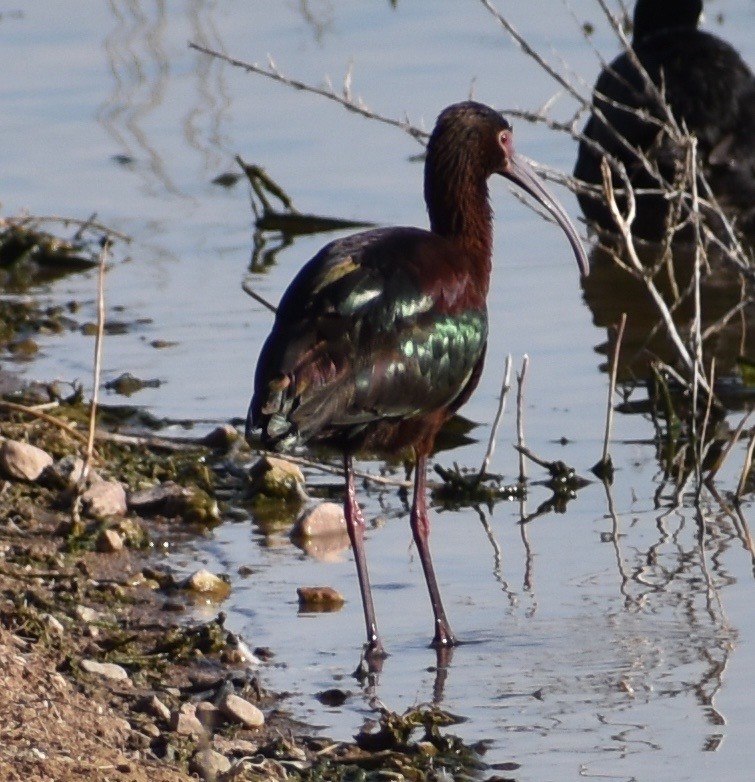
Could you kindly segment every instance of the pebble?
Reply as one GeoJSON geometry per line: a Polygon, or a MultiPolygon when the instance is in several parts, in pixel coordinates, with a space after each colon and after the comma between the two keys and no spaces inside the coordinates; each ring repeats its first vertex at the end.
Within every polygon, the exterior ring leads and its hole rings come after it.
{"type": "Polygon", "coordinates": [[[182,735],[189,735],[197,737],[201,737],[205,735],[205,731],[204,727],[197,717],[194,704],[184,703],[180,708],[171,714],[170,729],[175,732],[182,735]]]}
{"type": "Polygon", "coordinates": [[[123,538],[116,530],[110,529],[104,529],[99,535],[96,542],[96,548],[98,552],[105,553],[115,553],[124,550],[124,542],[123,538]]]}
{"type": "Polygon", "coordinates": [[[52,635],[61,636],[64,634],[64,626],[56,617],[48,613],[42,615],[42,620],[46,627],[48,632],[52,635]]]}
{"type": "Polygon", "coordinates": [[[342,505],[331,502],[324,502],[305,510],[296,520],[291,532],[291,538],[301,537],[306,538],[334,535],[341,535],[348,533],[342,505]]]}
{"type": "MultiPolygon", "coordinates": [[[[82,477],[84,466],[84,461],[80,458],[76,456],[68,455],[57,461],[45,470],[45,480],[54,486],[63,489],[71,489],[77,486],[82,477]]],[[[88,479],[93,477],[91,470],[88,479]]]]}
{"type": "Polygon", "coordinates": [[[113,681],[125,681],[129,679],[127,671],[119,665],[111,663],[102,663],[92,660],[85,659],[81,661],[81,668],[89,673],[113,681]]]}
{"type": "Polygon", "coordinates": [[[179,517],[187,523],[214,524],[220,520],[220,513],[216,500],[200,488],[181,486],[170,480],[156,486],[130,493],[128,497],[128,508],[141,515],[161,515],[169,517],[179,517]]]}
{"type": "Polygon", "coordinates": [[[259,749],[259,745],[246,739],[238,738],[228,738],[218,733],[213,736],[212,745],[217,751],[225,755],[253,756],[257,754],[259,749]]]}
{"type": "Polygon", "coordinates": [[[209,780],[213,780],[217,779],[219,775],[224,774],[230,770],[231,766],[231,762],[223,755],[211,749],[205,748],[197,751],[192,757],[189,762],[189,772],[198,775],[200,779],[209,780]]]}
{"type": "Polygon", "coordinates": [[[122,485],[116,481],[96,481],[82,495],[81,499],[88,516],[100,519],[123,515],[127,512],[126,494],[122,485]]]}
{"type": "Polygon", "coordinates": [[[218,576],[205,569],[200,569],[187,578],[183,588],[199,593],[210,596],[214,599],[223,600],[230,592],[230,584],[218,576]]]}
{"type": "Polygon", "coordinates": [[[236,428],[230,424],[225,424],[215,428],[202,439],[202,444],[210,448],[226,450],[239,438],[239,434],[236,428]]]}
{"type": "Polygon", "coordinates": [[[300,610],[317,611],[328,611],[340,609],[346,600],[338,591],[331,587],[327,586],[319,586],[317,587],[301,587],[297,588],[297,592],[300,610]]]}
{"type": "Polygon", "coordinates": [[[229,720],[240,723],[246,727],[258,727],[264,724],[265,720],[263,712],[256,706],[248,701],[233,693],[226,693],[221,699],[218,704],[218,708],[229,720]]]}
{"type": "Polygon", "coordinates": [[[147,701],[144,706],[145,711],[155,717],[168,722],[172,716],[170,710],[156,695],[152,695],[147,701]]]}
{"type": "Polygon", "coordinates": [[[208,733],[212,733],[216,727],[222,722],[222,716],[218,707],[208,701],[201,701],[196,704],[195,711],[197,718],[206,729],[208,733]]]}
{"type": "Polygon", "coordinates": [[[261,494],[268,497],[283,499],[289,501],[303,501],[306,497],[304,476],[299,466],[282,459],[265,455],[252,466],[249,474],[251,494],[261,494]]]}
{"type": "Polygon", "coordinates": [[[28,443],[5,439],[0,446],[0,467],[5,474],[12,479],[30,481],[36,481],[47,467],[53,464],[53,457],[45,451],[28,443]]]}
{"type": "Polygon", "coordinates": [[[88,624],[97,621],[101,618],[101,614],[94,609],[83,605],[77,605],[74,610],[75,616],[82,621],[88,624]]]}

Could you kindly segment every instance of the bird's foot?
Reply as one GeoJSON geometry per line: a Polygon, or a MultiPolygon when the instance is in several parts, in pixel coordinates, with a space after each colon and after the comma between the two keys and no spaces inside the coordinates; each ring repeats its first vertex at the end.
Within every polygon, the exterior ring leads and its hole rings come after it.
{"type": "Polygon", "coordinates": [[[354,675],[360,681],[382,672],[383,661],[389,656],[379,640],[373,640],[366,644],[354,675]]]}
{"type": "Polygon", "coordinates": [[[436,623],[435,635],[431,645],[434,649],[452,648],[460,644],[453,634],[447,621],[439,617],[436,623]]]}

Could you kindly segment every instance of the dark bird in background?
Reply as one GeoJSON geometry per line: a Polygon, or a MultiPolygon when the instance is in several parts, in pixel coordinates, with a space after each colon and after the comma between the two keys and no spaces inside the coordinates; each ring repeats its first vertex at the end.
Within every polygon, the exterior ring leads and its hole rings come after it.
{"type": "Polygon", "coordinates": [[[426,496],[426,464],[441,426],[468,399],[480,379],[487,342],[487,295],[490,281],[493,232],[487,180],[495,172],[519,184],[550,212],[567,234],[584,275],[588,264],[576,232],[561,206],[549,195],[530,167],[514,153],[511,126],[498,112],[478,103],[464,101],[442,111],[428,143],[425,167],[425,196],[431,228],[394,227],[369,230],[330,242],[303,267],[283,295],[273,327],[260,353],[247,423],[247,434],[260,427],[265,446],[282,451],[309,442],[326,444],[342,451],[346,483],[344,510],[362,595],[367,634],[366,658],[373,661],[385,655],[375,618],[364,549],[365,523],[356,498],[352,459],[359,450],[395,455],[411,447],[417,459],[410,522],[434,611],[434,646],[440,648],[456,644],[441,601],[429,548],[429,521],[426,496]]]}
{"type": "MultiPolygon", "coordinates": [[[[718,37],[696,28],[702,12],[702,0],[638,0],[634,11],[632,49],[647,74],[662,93],[678,125],[698,137],[698,160],[715,196],[726,213],[735,218],[746,233],[755,230],[755,76],[736,50],[718,37]]],[[[677,169],[684,164],[684,153],[663,128],[664,112],[656,96],[652,95],[629,53],[624,52],[601,72],[594,89],[594,105],[604,116],[593,113],[586,124],[580,144],[574,175],[585,182],[601,186],[601,153],[589,142],[596,142],[605,152],[623,162],[634,189],[659,189],[659,180],[644,168],[639,152],[656,165],[662,180],[673,183],[677,169]]],[[[669,212],[668,202],[659,194],[637,197],[637,216],[632,230],[638,237],[656,241],[664,238],[669,212]]],[[[604,229],[615,230],[615,225],[602,196],[583,193],[578,196],[585,218],[604,229]]],[[[614,167],[614,183],[617,188],[623,186],[614,167]]],[[[617,198],[623,211],[626,202],[617,198]]]]}

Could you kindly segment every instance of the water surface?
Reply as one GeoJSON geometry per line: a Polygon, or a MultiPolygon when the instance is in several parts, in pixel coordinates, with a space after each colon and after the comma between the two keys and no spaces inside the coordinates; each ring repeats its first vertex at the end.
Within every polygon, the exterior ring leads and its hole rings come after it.
{"type": "MultiPolygon", "coordinates": [[[[86,10],[42,0],[0,17],[4,143],[0,149],[3,211],[87,217],[91,214],[134,239],[115,248],[106,294],[109,317],[128,322],[128,330],[105,341],[104,382],[125,372],[163,382],[130,398],[159,416],[197,421],[192,434],[246,413],[255,359],[270,323],[269,313],[242,292],[252,248],[252,218],[245,184],[227,190],[211,183],[218,174],[235,169],[234,155],[264,167],[303,211],[389,224],[425,225],[418,144],[407,135],[200,55],[186,45],[192,40],[245,60],[264,62],[269,53],[285,73],[318,84],[328,75],[338,87],[351,63],[353,88],[374,110],[430,128],[440,108],[470,95],[503,109],[536,109],[552,99],[561,120],[576,108],[506,37],[480,3],[469,2],[391,3],[141,2],[89,4],[86,10]],[[154,339],[176,344],[156,350],[154,339]]],[[[263,676],[271,688],[290,691],[289,709],[338,738],[351,736],[371,712],[372,695],[396,711],[433,700],[466,719],[456,732],[491,742],[485,761],[521,763],[516,779],[543,782],[594,776],[646,780],[749,779],[755,637],[751,620],[753,562],[733,521],[711,498],[704,507],[705,535],[698,541],[699,520],[689,502],[672,511],[661,478],[651,423],[639,414],[616,419],[612,454],[618,470],[610,497],[598,482],[587,486],[565,509],[519,523],[551,495],[535,484],[525,505],[434,512],[432,545],[439,578],[454,629],[463,641],[444,677],[434,671],[429,604],[410,536],[406,508],[396,491],[363,492],[367,516],[378,521],[369,534],[368,553],[381,629],[390,654],[374,691],[364,692],[352,676],[363,635],[360,602],[349,551],[332,552],[325,560],[307,556],[287,540],[286,529],[269,536],[253,517],[235,514],[188,550],[168,555],[173,566],[189,572],[199,561],[234,578],[227,623],[252,645],[269,645],[278,655],[263,676]],[[296,586],[328,583],[348,597],[343,611],[315,616],[298,615],[296,586]],[[313,696],[336,685],[353,693],[343,707],[327,710],[313,696]]],[[[490,190],[497,216],[494,278],[490,297],[492,339],[483,382],[463,412],[476,423],[476,443],[437,456],[443,466],[480,464],[507,354],[530,357],[525,406],[526,440],[534,452],[567,461],[584,475],[600,456],[606,388],[605,357],[594,349],[607,338],[584,302],[571,252],[561,233],[517,201],[500,180],[490,190]]],[[[565,62],[576,83],[591,84],[601,66],[568,9],[557,2],[500,5],[521,32],[560,69],[565,62]]],[[[92,339],[74,331],[40,338],[41,355],[31,364],[2,363],[31,377],[91,383],[92,339]]],[[[516,121],[518,151],[552,167],[570,170],[577,146],[565,136],[516,121]]],[[[752,2],[709,3],[708,25],[755,60],[752,2]]],[[[295,271],[325,240],[315,235],[294,241],[253,285],[275,302],[295,271]]],[[[94,319],[95,276],[86,272],[40,288],[38,295],[51,302],[79,301],[81,320],[94,319]]],[[[518,470],[510,401],[491,468],[514,480],[518,470]]],[[[593,0],[572,3],[576,19],[596,24],[592,42],[606,58],[618,49],[593,0]]],[[[722,492],[735,486],[744,453],[738,448],[718,478],[722,492]]],[[[559,194],[576,219],[576,203],[563,190],[559,194]]]]}

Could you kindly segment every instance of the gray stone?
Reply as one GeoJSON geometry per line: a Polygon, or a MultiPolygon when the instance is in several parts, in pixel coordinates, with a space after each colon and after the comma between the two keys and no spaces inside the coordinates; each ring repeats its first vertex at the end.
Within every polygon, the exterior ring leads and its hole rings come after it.
{"type": "Polygon", "coordinates": [[[250,490],[253,495],[260,494],[269,497],[283,499],[289,501],[302,501],[306,498],[304,474],[297,465],[283,459],[269,456],[265,456],[256,462],[250,470],[250,490]]]}
{"type": "Polygon", "coordinates": [[[231,762],[223,755],[209,748],[205,748],[197,751],[189,762],[189,772],[197,775],[204,780],[216,780],[220,775],[229,771],[231,767],[231,762]]]}
{"type": "Polygon", "coordinates": [[[47,467],[53,464],[53,457],[42,449],[24,442],[4,439],[0,445],[0,467],[5,474],[12,479],[30,481],[36,481],[47,467]]]}
{"type": "Polygon", "coordinates": [[[104,529],[99,535],[96,542],[97,551],[104,553],[115,553],[124,550],[124,541],[122,536],[116,530],[110,529],[104,529]]]}
{"type": "Polygon", "coordinates": [[[81,661],[81,668],[89,673],[113,681],[125,681],[129,679],[127,671],[119,665],[111,663],[102,663],[92,660],[85,659],[81,661]]]}
{"type": "Polygon", "coordinates": [[[127,509],[125,489],[118,481],[99,481],[92,484],[82,495],[81,499],[86,512],[91,518],[104,519],[115,516],[121,516],[125,514],[127,509]]]}
{"type": "Polygon", "coordinates": [[[230,585],[224,580],[205,569],[200,569],[187,578],[184,587],[189,590],[210,596],[214,599],[224,599],[230,592],[230,585]]]}
{"type": "Polygon", "coordinates": [[[218,703],[218,707],[223,714],[231,721],[240,723],[246,727],[258,727],[264,724],[265,720],[263,712],[255,705],[237,695],[230,693],[226,693],[218,703]]]}
{"type": "Polygon", "coordinates": [[[341,535],[348,533],[342,505],[331,502],[324,502],[306,510],[296,519],[290,537],[308,538],[333,535],[341,535]]]}
{"type": "Polygon", "coordinates": [[[204,736],[206,732],[204,727],[197,717],[194,704],[185,703],[176,711],[171,714],[170,726],[171,730],[182,735],[188,735],[198,737],[204,736]]]}
{"type": "Polygon", "coordinates": [[[169,722],[171,717],[171,713],[169,708],[155,695],[152,695],[145,705],[145,710],[154,717],[164,720],[165,722],[169,722]]]}

